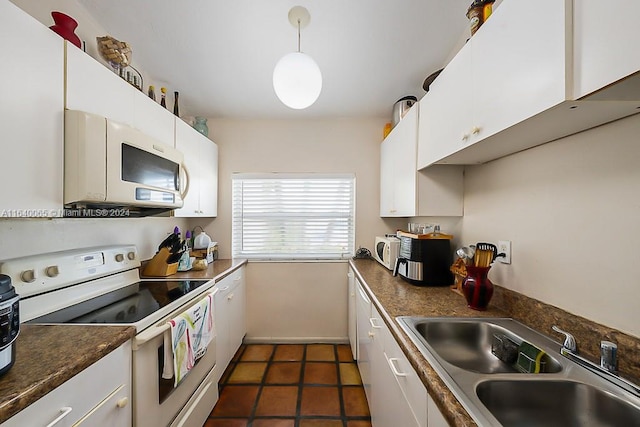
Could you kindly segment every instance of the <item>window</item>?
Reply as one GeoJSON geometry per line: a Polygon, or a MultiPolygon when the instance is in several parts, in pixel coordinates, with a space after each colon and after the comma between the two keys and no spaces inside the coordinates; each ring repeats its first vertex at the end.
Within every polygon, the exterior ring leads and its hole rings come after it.
{"type": "Polygon", "coordinates": [[[315,174],[274,174],[235,174],[232,179],[233,194],[232,213],[232,251],[234,257],[254,259],[343,259],[353,255],[355,243],[355,179],[354,175],[336,174],[325,175],[315,174]]]}

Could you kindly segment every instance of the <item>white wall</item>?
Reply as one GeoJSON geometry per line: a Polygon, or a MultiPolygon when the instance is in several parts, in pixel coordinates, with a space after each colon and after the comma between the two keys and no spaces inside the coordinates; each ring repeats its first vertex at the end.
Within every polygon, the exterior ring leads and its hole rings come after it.
{"type": "Polygon", "coordinates": [[[372,248],[375,236],[394,231],[406,223],[406,219],[393,219],[387,220],[379,218],[379,150],[385,118],[369,119],[299,120],[295,121],[279,120],[241,120],[221,119],[208,121],[210,138],[219,145],[219,203],[217,219],[206,225],[203,220],[191,222],[195,225],[203,225],[210,236],[219,243],[220,257],[231,257],[231,175],[235,172],[293,172],[352,173],[356,174],[356,247],[372,248]]]}
{"type": "Polygon", "coordinates": [[[0,260],[37,254],[85,247],[116,244],[136,244],[141,259],[149,259],[154,255],[160,242],[173,231],[174,226],[178,226],[185,231],[188,223],[185,219],[175,218],[88,219],[0,219],[0,260]]]}
{"type": "MultiPolygon", "coordinates": [[[[203,220],[192,220],[190,224],[204,226],[208,234],[218,242],[221,258],[231,257],[231,173],[236,172],[295,172],[354,173],[356,177],[356,247],[362,246],[372,250],[375,236],[394,231],[407,223],[406,219],[384,220],[379,217],[379,150],[385,118],[373,119],[301,120],[297,121],[235,120],[209,120],[210,137],[219,145],[219,201],[218,218],[207,223],[203,220]]],[[[248,271],[248,338],[267,337],[273,340],[293,340],[305,338],[327,339],[346,336],[347,267],[345,263],[250,263],[248,271]]]]}
{"type": "Polygon", "coordinates": [[[640,285],[635,273],[635,267],[640,259],[637,246],[640,241],[640,145],[638,141],[640,114],[607,125],[479,166],[467,167],[465,179],[465,214],[463,222],[463,241],[467,244],[482,241],[512,240],[512,262],[511,266],[496,264],[489,276],[495,283],[605,325],[640,337],[640,285]]]}

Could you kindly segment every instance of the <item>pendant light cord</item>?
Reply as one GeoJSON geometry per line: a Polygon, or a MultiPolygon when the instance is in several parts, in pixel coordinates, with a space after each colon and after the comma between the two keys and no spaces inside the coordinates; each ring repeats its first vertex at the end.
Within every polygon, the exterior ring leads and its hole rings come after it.
{"type": "Polygon", "coordinates": [[[301,40],[300,31],[300,27],[301,23],[300,18],[297,19],[298,29],[298,53],[300,53],[301,52],[300,47],[300,38],[301,40]]]}

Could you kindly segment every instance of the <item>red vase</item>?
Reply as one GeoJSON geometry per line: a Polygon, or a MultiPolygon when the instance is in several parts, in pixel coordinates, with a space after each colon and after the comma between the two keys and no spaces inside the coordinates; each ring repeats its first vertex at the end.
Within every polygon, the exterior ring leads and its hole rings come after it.
{"type": "Polygon", "coordinates": [[[72,43],[79,48],[81,48],[81,40],[74,32],[78,25],[77,21],[76,21],[71,17],[61,12],[53,11],[51,14],[55,23],[55,24],[49,28],[58,34],[65,39],[72,43]]]}
{"type": "Polygon", "coordinates": [[[491,267],[483,267],[467,266],[467,275],[464,280],[462,286],[462,290],[468,303],[468,307],[477,310],[486,310],[489,302],[493,294],[493,284],[488,278],[488,273],[491,267]]]}

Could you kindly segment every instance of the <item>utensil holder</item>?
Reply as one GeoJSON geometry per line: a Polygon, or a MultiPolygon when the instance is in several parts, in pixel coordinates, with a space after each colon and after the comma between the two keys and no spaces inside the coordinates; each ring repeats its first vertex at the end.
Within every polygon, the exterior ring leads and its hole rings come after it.
{"type": "Polygon", "coordinates": [[[178,262],[168,264],[167,260],[171,254],[168,248],[162,248],[154,256],[145,266],[142,274],[145,276],[160,277],[166,277],[172,275],[176,273],[178,269],[178,262]]]}

